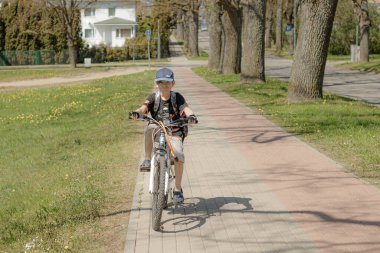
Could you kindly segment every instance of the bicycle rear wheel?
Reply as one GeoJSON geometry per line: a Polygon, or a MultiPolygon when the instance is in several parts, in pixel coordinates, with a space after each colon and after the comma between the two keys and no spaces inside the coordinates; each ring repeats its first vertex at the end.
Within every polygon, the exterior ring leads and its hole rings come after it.
{"type": "Polygon", "coordinates": [[[161,156],[157,155],[155,160],[154,161],[155,170],[154,181],[154,190],[152,196],[152,226],[153,230],[157,231],[160,229],[162,214],[163,209],[165,205],[165,176],[164,169],[166,165],[166,162],[163,156],[161,156]]]}

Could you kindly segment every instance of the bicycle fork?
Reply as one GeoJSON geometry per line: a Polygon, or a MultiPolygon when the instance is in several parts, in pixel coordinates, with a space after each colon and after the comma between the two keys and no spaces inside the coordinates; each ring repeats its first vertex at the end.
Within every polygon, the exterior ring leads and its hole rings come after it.
{"type": "Polygon", "coordinates": [[[172,168],[168,150],[165,140],[164,132],[161,130],[158,143],[155,143],[155,150],[153,153],[150,172],[149,187],[149,193],[153,194],[154,193],[158,193],[158,186],[159,182],[154,181],[155,178],[156,170],[159,169],[161,170],[159,171],[165,173],[165,189],[164,191],[165,195],[169,193],[170,189],[170,185],[174,178],[174,177],[170,175],[174,175],[172,168]],[[160,163],[160,166],[157,166],[156,163],[160,163]]]}

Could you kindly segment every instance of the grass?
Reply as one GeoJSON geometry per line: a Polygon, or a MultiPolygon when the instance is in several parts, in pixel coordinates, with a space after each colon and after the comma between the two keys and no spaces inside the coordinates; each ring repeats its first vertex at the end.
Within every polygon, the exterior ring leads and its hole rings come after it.
{"type": "Polygon", "coordinates": [[[102,79],[75,86],[52,88],[27,89],[9,92],[0,92],[0,181],[0,252],[23,252],[26,244],[34,241],[33,252],[121,252],[125,238],[130,204],[134,188],[137,169],[135,168],[142,149],[136,147],[141,146],[142,124],[127,120],[127,112],[137,108],[152,88],[153,71],[146,73],[102,79]]]}
{"type": "Polygon", "coordinates": [[[347,68],[360,71],[369,72],[380,73],[380,59],[374,58],[376,59],[371,60],[367,63],[348,63],[340,65],[338,65],[344,68],[347,68]]]}
{"type": "Polygon", "coordinates": [[[367,105],[363,103],[342,98],[329,94],[325,94],[324,99],[309,103],[287,104],[287,83],[269,78],[265,84],[256,84],[240,85],[239,80],[239,75],[220,75],[201,67],[193,70],[210,82],[265,116],[290,132],[298,136],[343,165],[349,170],[358,176],[380,187],[380,108],[367,105]]]}

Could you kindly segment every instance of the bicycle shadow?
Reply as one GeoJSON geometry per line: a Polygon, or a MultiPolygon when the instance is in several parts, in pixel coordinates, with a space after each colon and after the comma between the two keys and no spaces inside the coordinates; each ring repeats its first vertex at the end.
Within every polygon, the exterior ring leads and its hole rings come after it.
{"type": "Polygon", "coordinates": [[[183,232],[198,228],[202,226],[206,223],[207,219],[213,216],[220,216],[224,213],[236,213],[253,212],[253,208],[250,202],[251,198],[229,197],[216,197],[207,199],[203,198],[196,197],[192,198],[187,198],[184,204],[175,206],[171,203],[169,204],[167,209],[165,209],[167,215],[178,216],[173,218],[168,219],[161,221],[162,228],[161,233],[174,233],[183,232]],[[174,226],[174,231],[170,230],[174,226]]]}

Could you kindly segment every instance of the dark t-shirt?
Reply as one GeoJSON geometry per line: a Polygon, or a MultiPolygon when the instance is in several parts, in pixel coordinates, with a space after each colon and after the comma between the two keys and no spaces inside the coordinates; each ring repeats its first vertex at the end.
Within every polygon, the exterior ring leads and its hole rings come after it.
{"type": "MultiPolygon", "coordinates": [[[[158,107],[157,114],[154,110],[155,101],[156,93],[153,93],[146,98],[145,104],[147,105],[149,112],[152,116],[154,119],[159,121],[163,119],[164,113],[164,108],[168,108],[169,114],[169,119],[174,121],[175,120],[179,119],[181,115],[180,114],[183,110],[184,108],[188,106],[185,100],[185,99],[180,93],[176,92],[176,100],[177,112],[176,114],[170,98],[167,100],[160,99],[159,109],[158,107]]],[[[173,135],[182,136],[180,129],[173,129],[173,135]]]]}
{"type": "Polygon", "coordinates": [[[171,98],[170,98],[166,101],[161,98],[159,107],[157,112],[158,113],[154,112],[154,108],[156,93],[153,93],[147,97],[145,103],[148,107],[148,109],[153,118],[157,120],[160,120],[162,116],[163,110],[165,107],[169,109],[169,115],[171,120],[175,120],[179,118],[181,113],[184,108],[188,106],[184,98],[180,93],[176,92],[176,97],[177,113],[176,115],[171,102],[171,98]]]}

